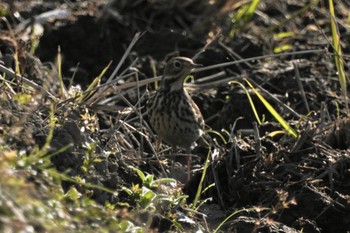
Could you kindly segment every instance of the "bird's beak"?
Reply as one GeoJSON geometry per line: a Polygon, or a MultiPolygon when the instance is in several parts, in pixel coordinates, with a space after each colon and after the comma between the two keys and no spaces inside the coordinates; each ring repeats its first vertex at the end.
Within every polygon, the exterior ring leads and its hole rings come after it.
{"type": "Polygon", "coordinates": [[[194,72],[195,73],[197,68],[199,68],[203,66],[204,65],[200,64],[192,63],[191,66],[191,72],[194,72]]]}
{"type": "Polygon", "coordinates": [[[194,68],[198,68],[204,66],[202,64],[198,64],[195,63],[191,64],[191,67],[194,68]]]}
{"type": "Polygon", "coordinates": [[[202,64],[198,64],[195,63],[191,64],[192,69],[191,67],[192,71],[190,72],[196,73],[197,72],[197,68],[199,68],[203,66],[202,64]]]}

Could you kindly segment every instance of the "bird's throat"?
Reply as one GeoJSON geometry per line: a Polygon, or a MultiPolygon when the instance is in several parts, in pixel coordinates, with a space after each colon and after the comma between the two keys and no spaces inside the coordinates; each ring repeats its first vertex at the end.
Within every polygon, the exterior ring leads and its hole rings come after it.
{"type": "Polygon", "coordinates": [[[171,91],[175,91],[183,89],[183,85],[184,79],[182,78],[176,77],[178,78],[166,79],[166,78],[162,80],[161,87],[164,90],[171,91]]]}

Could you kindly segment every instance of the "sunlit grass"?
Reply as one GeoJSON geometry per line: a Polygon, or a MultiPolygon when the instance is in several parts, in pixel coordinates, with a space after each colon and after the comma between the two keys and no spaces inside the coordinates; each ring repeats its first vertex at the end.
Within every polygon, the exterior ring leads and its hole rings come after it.
{"type": "Polygon", "coordinates": [[[339,81],[341,88],[342,95],[344,99],[345,105],[347,112],[349,111],[348,107],[347,86],[347,80],[345,73],[344,62],[342,56],[342,52],[340,40],[340,33],[339,33],[334,10],[333,0],[329,0],[329,10],[331,18],[330,18],[332,37],[332,43],[335,65],[336,65],[337,73],[339,81]]]}
{"type": "Polygon", "coordinates": [[[254,14],[260,2],[260,0],[251,0],[241,6],[233,16],[231,20],[233,24],[233,28],[230,32],[230,37],[233,38],[235,33],[237,29],[242,28],[248,23],[254,14]]]}
{"type": "Polygon", "coordinates": [[[67,90],[63,80],[62,67],[62,60],[61,49],[59,45],[57,55],[57,69],[59,85],[60,88],[59,89],[60,98],[65,99],[68,97],[67,94],[67,90]]]}
{"type": "MultiPolygon", "coordinates": [[[[203,169],[202,175],[197,189],[195,197],[192,204],[192,208],[196,210],[197,210],[199,204],[199,199],[202,194],[204,182],[205,178],[207,174],[207,169],[209,165],[211,153],[211,146],[208,150],[208,153],[204,164],[203,169]]],[[[207,189],[206,187],[205,192],[207,189]]]]}
{"type": "Polygon", "coordinates": [[[255,88],[247,79],[246,81],[247,83],[258,97],[263,105],[264,105],[271,114],[289,134],[295,138],[299,137],[295,130],[291,127],[290,126],[287,122],[272,106],[255,88]]]}
{"type": "Polygon", "coordinates": [[[299,10],[296,11],[291,14],[285,19],[281,21],[276,25],[273,25],[269,27],[267,31],[270,32],[272,32],[278,28],[282,27],[295,18],[300,15],[304,13],[317,5],[320,1],[321,0],[314,0],[307,4],[299,10]]]}

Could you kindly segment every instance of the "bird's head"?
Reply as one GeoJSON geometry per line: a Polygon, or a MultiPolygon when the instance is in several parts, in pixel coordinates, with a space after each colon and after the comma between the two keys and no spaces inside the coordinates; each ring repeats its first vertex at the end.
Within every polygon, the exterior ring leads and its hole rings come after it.
{"type": "Polygon", "coordinates": [[[167,63],[164,70],[161,87],[165,89],[169,89],[170,91],[174,90],[178,90],[183,88],[183,82],[185,77],[191,73],[194,68],[199,67],[202,65],[196,64],[189,58],[185,57],[176,57],[171,59],[167,62],[167,63]]]}

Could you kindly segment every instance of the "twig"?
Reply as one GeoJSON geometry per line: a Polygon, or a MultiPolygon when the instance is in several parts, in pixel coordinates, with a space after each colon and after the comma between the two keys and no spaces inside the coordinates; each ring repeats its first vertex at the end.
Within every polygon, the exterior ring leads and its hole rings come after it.
{"type": "Polygon", "coordinates": [[[23,83],[29,86],[34,89],[45,93],[51,100],[56,101],[57,101],[57,98],[52,94],[48,91],[34,82],[22,76],[20,76],[10,69],[0,64],[0,71],[4,73],[10,78],[14,78],[14,79],[23,81],[23,83]]]}
{"type": "Polygon", "coordinates": [[[298,86],[301,93],[301,96],[305,106],[307,112],[310,112],[310,109],[308,103],[303,86],[301,82],[300,72],[299,71],[298,64],[295,62],[293,62],[294,69],[295,71],[295,75],[298,86]]]}

